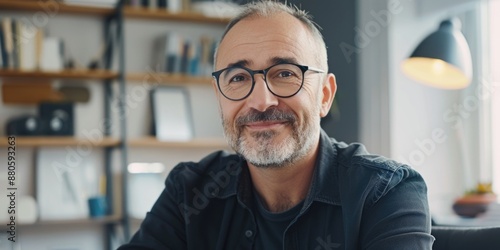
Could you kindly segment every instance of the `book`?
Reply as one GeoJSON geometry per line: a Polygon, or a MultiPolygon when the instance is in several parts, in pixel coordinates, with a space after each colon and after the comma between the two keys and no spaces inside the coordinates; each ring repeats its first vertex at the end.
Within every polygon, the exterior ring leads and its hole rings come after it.
{"type": "Polygon", "coordinates": [[[4,44],[3,33],[3,29],[1,25],[0,26],[0,68],[3,68],[4,62],[3,57],[4,59],[4,44]]]}
{"type": "Polygon", "coordinates": [[[167,0],[158,0],[158,8],[161,9],[166,9],[167,7],[167,0]]]}
{"type": "Polygon", "coordinates": [[[179,34],[175,33],[171,33],[167,35],[165,57],[166,55],[166,72],[171,73],[179,73],[180,71],[181,59],[181,53],[183,50],[183,45],[182,38],[179,34]]]}
{"type": "Polygon", "coordinates": [[[182,0],[168,0],[167,3],[168,7],[168,11],[173,12],[171,13],[176,13],[181,11],[182,9],[182,0]]]}
{"type": "Polygon", "coordinates": [[[118,2],[118,0],[64,0],[64,3],[70,5],[80,5],[84,6],[101,7],[115,7],[118,2]]]}
{"type": "Polygon", "coordinates": [[[199,74],[204,76],[206,75],[210,75],[210,74],[212,70],[212,64],[210,60],[211,58],[210,51],[211,53],[211,44],[213,43],[213,39],[207,36],[205,36],[200,39],[201,47],[200,70],[199,74]]]}
{"type": "Polygon", "coordinates": [[[189,73],[188,72],[188,55],[191,45],[189,40],[185,40],[182,46],[181,58],[180,63],[180,73],[185,74],[189,73]]]}
{"type": "Polygon", "coordinates": [[[2,25],[4,41],[4,50],[5,48],[4,55],[4,68],[8,68],[12,69],[14,64],[13,63],[13,47],[12,28],[11,19],[8,17],[6,17],[2,19],[2,25]]]}
{"type": "Polygon", "coordinates": [[[135,7],[140,7],[141,5],[141,0],[130,0],[130,6],[135,7]]]}
{"type": "Polygon", "coordinates": [[[44,34],[42,29],[40,28],[38,28],[36,33],[35,40],[35,62],[36,68],[38,71],[41,67],[42,54],[43,50],[43,46],[44,34]]]}
{"type": "Polygon", "coordinates": [[[161,72],[165,72],[167,71],[166,64],[166,56],[167,36],[169,36],[165,34],[160,36],[156,38],[153,44],[153,66],[154,70],[161,72]]]}
{"type": "Polygon", "coordinates": [[[188,67],[187,74],[190,75],[198,75],[199,57],[200,47],[198,44],[194,43],[192,43],[189,49],[188,54],[188,67]]]}
{"type": "Polygon", "coordinates": [[[20,55],[19,46],[18,25],[18,21],[14,19],[13,18],[11,22],[12,38],[13,49],[12,52],[12,61],[11,59],[12,65],[10,66],[14,69],[19,69],[19,61],[20,55]]]}
{"type": "Polygon", "coordinates": [[[149,9],[157,9],[158,7],[158,0],[149,0],[149,9]]]}
{"type": "Polygon", "coordinates": [[[36,62],[36,38],[38,29],[34,26],[29,24],[19,22],[19,47],[20,57],[19,69],[26,71],[34,71],[37,67],[36,62]]]}
{"type": "Polygon", "coordinates": [[[59,71],[63,69],[63,60],[61,52],[62,43],[61,39],[53,37],[44,38],[43,43],[41,57],[41,63],[40,68],[44,71],[59,71]]]}

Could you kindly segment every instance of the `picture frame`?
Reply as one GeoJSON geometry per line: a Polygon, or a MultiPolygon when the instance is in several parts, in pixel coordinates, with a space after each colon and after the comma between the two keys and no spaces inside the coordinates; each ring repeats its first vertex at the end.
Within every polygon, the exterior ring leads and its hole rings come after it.
{"type": "Polygon", "coordinates": [[[36,155],[36,199],[38,203],[39,219],[42,221],[78,219],[85,219],[89,217],[89,212],[87,202],[88,195],[87,190],[89,189],[85,173],[85,168],[91,167],[97,163],[94,157],[82,157],[73,151],[71,152],[64,148],[41,148],[36,155]]]}
{"type": "Polygon", "coordinates": [[[170,86],[162,86],[151,90],[151,98],[153,117],[153,128],[154,134],[159,141],[190,141],[194,136],[193,122],[191,106],[188,92],[184,87],[170,86]]]}

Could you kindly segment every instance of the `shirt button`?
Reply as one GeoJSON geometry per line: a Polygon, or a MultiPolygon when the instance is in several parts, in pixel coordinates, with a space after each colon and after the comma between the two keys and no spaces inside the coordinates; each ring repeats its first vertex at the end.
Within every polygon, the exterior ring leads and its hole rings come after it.
{"type": "Polygon", "coordinates": [[[251,230],[247,230],[245,233],[245,236],[248,238],[252,237],[253,233],[251,230]]]}

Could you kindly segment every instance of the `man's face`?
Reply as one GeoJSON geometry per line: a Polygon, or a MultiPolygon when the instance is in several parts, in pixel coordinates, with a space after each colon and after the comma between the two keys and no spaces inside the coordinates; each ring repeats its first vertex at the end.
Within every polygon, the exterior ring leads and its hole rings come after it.
{"type": "MultiPolygon", "coordinates": [[[[274,95],[268,90],[261,74],[255,75],[255,85],[253,91],[247,98],[240,101],[232,101],[227,99],[218,92],[215,80],[213,85],[216,90],[220,106],[225,136],[233,149],[245,157],[248,162],[259,167],[282,167],[294,162],[309,153],[314,146],[318,144],[320,127],[320,117],[325,116],[330,106],[331,100],[324,100],[329,98],[324,98],[325,90],[321,79],[327,79],[320,74],[311,71],[306,71],[302,89],[295,95],[289,98],[280,98],[274,95]]],[[[289,15],[282,13],[269,18],[256,17],[242,20],[229,31],[219,46],[217,59],[216,70],[225,68],[232,64],[239,63],[248,68],[255,70],[264,69],[274,65],[276,61],[285,60],[294,62],[298,64],[316,67],[315,52],[316,45],[309,32],[300,21],[289,15]]]]}

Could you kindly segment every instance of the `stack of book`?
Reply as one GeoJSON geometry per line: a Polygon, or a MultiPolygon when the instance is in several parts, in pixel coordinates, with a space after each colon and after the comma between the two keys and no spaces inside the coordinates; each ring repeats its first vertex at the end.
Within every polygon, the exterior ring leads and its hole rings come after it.
{"type": "Polygon", "coordinates": [[[62,40],[58,38],[44,37],[43,31],[30,23],[8,17],[3,17],[0,22],[0,68],[16,70],[29,71],[37,70],[54,71],[62,70],[64,65],[63,60],[63,45],[62,40]]]}
{"type": "Polygon", "coordinates": [[[189,11],[190,9],[190,0],[126,0],[126,5],[134,7],[141,7],[153,9],[164,9],[173,12],[189,11]]]}
{"type": "Polygon", "coordinates": [[[171,32],[157,38],[154,48],[156,57],[153,62],[154,66],[158,71],[173,74],[177,74],[195,76],[209,76],[213,68],[213,57],[217,43],[217,41],[211,37],[203,36],[197,40],[184,38],[180,33],[171,32]]]}
{"type": "Polygon", "coordinates": [[[84,6],[101,7],[115,7],[118,2],[118,0],[64,0],[65,3],[71,5],[80,5],[84,6]]]}

